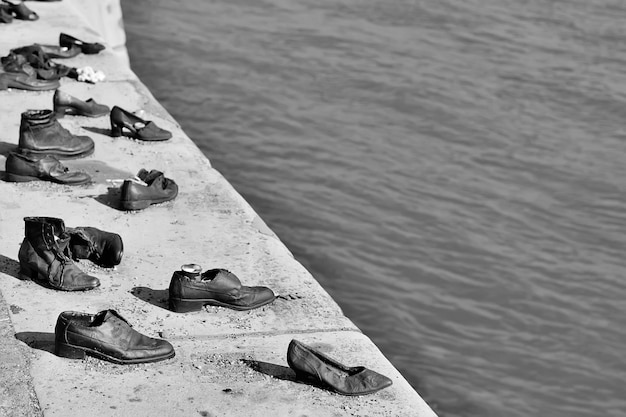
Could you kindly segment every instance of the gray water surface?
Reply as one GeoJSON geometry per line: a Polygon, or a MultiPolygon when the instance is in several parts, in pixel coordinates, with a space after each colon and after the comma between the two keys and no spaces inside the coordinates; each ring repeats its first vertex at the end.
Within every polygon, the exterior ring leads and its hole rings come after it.
{"type": "Polygon", "coordinates": [[[626,328],[626,256],[626,4],[620,1],[462,0],[415,1],[403,0],[189,0],[185,2],[135,0],[123,2],[132,67],[195,142],[344,309],[346,313],[377,345],[441,417],[626,416],[626,328]]]}

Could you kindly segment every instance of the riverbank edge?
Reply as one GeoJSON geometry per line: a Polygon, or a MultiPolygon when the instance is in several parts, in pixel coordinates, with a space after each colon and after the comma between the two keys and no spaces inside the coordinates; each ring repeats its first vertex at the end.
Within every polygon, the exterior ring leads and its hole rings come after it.
{"type": "MultiPolygon", "coordinates": [[[[249,328],[220,337],[224,338],[236,339],[243,345],[256,346],[261,353],[263,345],[271,345],[275,343],[282,347],[292,335],[310,335],[313,339],[318,338],[321,346],[335,344],[353,352],[355,358],[364,355],[361,359],[367,362],[368,366],[383,371],[394,380],[393,394],[389,394],[389,390],[382,391],[381,395],[366,397],[366,401],[347,402],[346,397],[340,397],[312,387],[313,392],[307,394],[316,400],[330,403],[320,405],[316,409],[299,393],[294,393],[293,398],[301,398],[295,401],[290,397],[283,398],[268,406],[277,411],[277,415],[293,414],[294,407],[302,413],[308,412],[312,415],[336,415],[331,410],[338,408],[339,414],[352,415],[400,415],[430,416],[434,414],[417,394],[374,346],[342,313],[336,304],[313,278],[298,282],[298,278],[293,278],[289,286],[301,287],[309,287],[310,296],[319,308],[307,310],[300,306],[296,313],[284,327],[281,323],[260,333],[252,324],[249,328]],[[311,316],[319,316],[319,322],[311,324],[311,316]],[[329,323],[322,323],[326,316],[330,317],[329,323]],[[312,314],[302,315],[302,310],[312,314]]],[[[98,36],[110,48],[105,57],[108,63],[101,62],[101,68],[110,67],[110,85],[115,89],[123,83],[128,83],[136,88],[136,94],[142,97],[141,101],[147,102],[144,108],[153,109],[155,113],[165,112],[129,68],[121,68],[129,62],[121,39],[125,40],[120,3],[116,0],[109,0],[102,2],[95,2],[87,0],[66,0],[55,7],[67,8],[66,13],[50,13],[51,24],[47,31],[54,32],[65,24],[73,30],[98,36]],[[78,27],[75,22],[79,14],[88,22],[85,31],[78,27]],[[108,30],[99,29],[104,27],[108,30]]],[[[63,391],[65,387],[53,387],[43,381],[51,376],[63,360],[50,357],[50,349],[45,350],[45,340],[18,342],[15,337],[4,337],[0,347],[0,354],[5,353],[12,355],[14,367],[7,375],[13,375],[13,383],[7,378],[5,386],[26,387],[9,392],[8,396],[13,402],[8,405],[13,409],[13,415],[70,415],[55,398],[56,394],[63,391]],[[31,369],[32,376],[28,377],[27,369],[31,369]]],[[[15,335],[16,331],[28,329],[33,324],[33,320],[24,319],[31,308],[25,301],[31,299],[32,286],[10,280],[11,287],[8,292],[10,300],[0,307],[0,322],[3,335],[15,335]]],[[[230,198],[229,207],[236,207],[225,214],[232,217],[236,215],[251,218],[250,225],[258,232],[272,240],[268,243],[269,251],[281,250],[280,257],[284,256],[282,245],[277,243],[277,238],[239,195],[230,186],[221,183],[224,179],[220,176],[217,181],[218,186],[223,188],[222,194],[230,198]]],[[[194,361],[194,352],[198,350],[196,339],[211,338],[213,343],[220,338],[219,335],[210,336],[202,332],[195,322],[189,322],[189,333],[193,334],[193,340],[173,331],[171,339],[178,341],[182,350],[187,349],[187,354],[179,355],[181,368],[186,371],[189,367],[199,369],[194,361]]],[[[175,134],[184,136],[184,140],[176,145],[175,150],[186,155],[193,154],[193,159],[204,159],[200,166],[200,170],[212,170],[208,160],[184,134],[174,122],[175,134]]],[[[4,214],[14,221],[21,215],[22,191],[12,185],[2,185],[10,194],[13,189],[13,195],[6,199],[9,204],[12,196],[18,202],[18,206],[13,205],[11,209],[21,213],[16,215],[4,214]]],[[[230,413],[222,414],[216,411],[206,414],[201,410],[197,412],[201,415],[242,415],[241,411],[254,407],[255,403],[247,399],[230,413]]],[[[136,405],[132,400],[127,407],[119,406],[110,409],[111,415],[144,415],[136,412],[136,405]]],[[[42,21],[36,24],[44,25],[45,10],[52,11],[52,5],[28,3],[36,10],[41,9],[42,21]]],[[[23,236],[23,224],[14,224],[1,230],[3,235],[14,234],[17,229],[23,236]]],[[[8,257],[0,274],[11,275],[11,270],[17,266],[8,257]]],[[[16,35],[13,40],[5,38],[2,44],[12,43],[13,47],[20,46],[25,39],[16,35]]],[[[160,401],[156,389],[155,393],[146,395],[148,399],[152,398],[151,405],[143,409],[147,411],[160,401]]],[[[73,385],[81,372],[81,366],[66,371],[68,376],[74,376],[73,385]]],[[[46,193],[44,189],[34,207],[46,204],[46,193]]],[[[139,385],[129,376],[125,381],[133,386],[123,387],[135,391],[139,385]]],[[[298,384],[291,383],[280,387],[288,391],[297,391],[298,384]]],[[[231,354],[229,347],[213,347],[223,355],[231,354]]],[[[2,120],[8,118],[7,113],[2,113],[0,119],[8,125],[14,125],[16,120],[2,120]]],[[[4,244],[0,253],[16,256],[4,244]]],[[[284,356],[284,352],[276,352],[271,348],[266,355],[284,356]]],[[[28,95],[19,93],[19,101],[26,102],[28,95]]],[[[92,307],[102,304],[93,300],[85,305],[92,307]]],[[[126,101],[127,97],[117,94],[117,101],[126,101]]],[[[115,390],[120,388],[119,381],[112,381],[115,390]]],[[[279,375],[266,374],[275,379],[284,379],[279,375]]],[[[257,321],[262,325],[265,318],[269,322],[269,318],[260,317],[257,321]]],[[[93,365],[89,363],[91,376],[99,374],[93,372],[93,365]]],[[[42,94],[38,94],[37,101],[45,102],[42,94]]],[[[293,265],[283,265],[286,271],[293,269],[293,265]]],[[[78,415],[85,415],[81,410],[73,408],[78,415]]],[[[163,120],[172,119],[168,114],[163,114],[163,120]]],[[[128,375],[127,371],[120,371],[117,375],[128,375]]],[[[186,415],[188,410],[181,410],[180,415],[186,415]]],[[[147,312],[145,316],[152,317],[152,312],[147,312]]],[[[57,211],[65,212],[67,208],[61,208],[57,211]]],[[[187,245],[193,245],[197,242],[189,241],[187,245]]],[[[3,295],[8,288],[2,286],[3,295]]],[[[255,388],[258,392],[263,392],[262,388],[255,388]]],[[[2,397],[0,406],[6,403],[2,397]]],[[[169,410],[168,415],[177,415],[169,410]]],[[[206,347],[202,346],[201,351],[206,351],[206,347]]],[[[171,371],[162,369],[165,374],[171,371]]],[[[103,414],[101,408],[97,414],[103,414]]],[[[283,263],[279,258],[276,263],[283,263]]],[[[268,381],[263,380],[261,386],[268,381]]],[[[257,415],[250,411],[249,415],[257,415]]],[[[115,97],[115,90],[111,95],[115,97]]],[[[72,217],[68,212],[68,219],[72,217]]]]}

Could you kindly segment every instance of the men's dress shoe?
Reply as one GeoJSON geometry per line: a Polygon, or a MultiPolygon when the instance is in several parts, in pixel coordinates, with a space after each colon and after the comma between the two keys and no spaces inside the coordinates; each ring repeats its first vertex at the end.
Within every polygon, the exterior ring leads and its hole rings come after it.
{"type": "Polygon", "coordinates": [[[23,155],[15,152],[11,152],[6,159],[6,180],[12,182],[25,182],[41,180],[54,182],[59,184],[74,185],[86,184],[91,181],[91,177],[87,173],[81,172],[72,172],[53,156],[47,155],[40,156],[36,155],[23,155]]]}
{"type": "Polygon", "coordinates": [[[22,72],[3,72],[0,69],[0,91],[9,88],[13,88],[32,91],[43,91],[52,90],[58,88],[60,85],[58,80],[41,80],[37,79],[36,75],[32,75],[22,72]]]}
{"type": "Polygon", "coordinates": [[[124,210],[136,210],[143,209],[152,204],[157,204],[174,199],[178,193],[178,186],[174,181],[165,177],[162,172],[155,170],[148,171],[142,168],[137,175],[138,180],[125,180],[122,186],[121,193],[121,205],[124,210]]]}
{"type": "Polygon", "coordinates": [[[61,33],[59,37],[59,42],[60,46],[70,48],[74,46],[78,47],[85,54],[96,54],[105,49],[105,46],[99,43],[88,43],[78,39],[65,33],[61,33]]]}
{"type": "Polygon", "coordinates": [[[289,344],[287,355],[288,364],[295,372],[298,378],[302,380],[312,379],[333,391],[343,395],[348,395],[352,396],[370,394],[392,385],[391,379],[374,371],[362,366],[352,367],[347,367],[310,347],[294,339],[289,344]]]}
{"type": "Polygon", "coordinates": [[[201,273],[187,273],[184,265],[183,270],[174,272],[169,287],[169,305],[171,310],[180,313],[201,310],[204,305],[220,306],[242,311],[260,307],[274,301],[275,295],[270,288],[259,286],[251,287],[242,285],[236,275],[224,269],[214,269],[201,273]]]}
{"type": "Polygon", "coordinates": [[[123,242],[121,236],[115,233],[103,231],[93,227],[77,227],[75,228],[67,228],[66,232],[70,237],[69,248],[74,259],[88,259],[100,266],[105,267],[112,267],[120,263],[123,255],[123,242]]]}
{"type": "Polygon", "coordinates": [[[18,146],[20,153],[31,155],[52,155],[61,159],[77,158],[87,156],[93,153],[95,145],[92,139],[87,136],[81,136],[73,135],[59,124],[52,110],[29,110],[21,114],[21,118],[19,142],[18,146]]]}
{"type": "Polygon", "coordinates": [[[65,225],[62,219],[49,217],[25,217],[25,237],[19,250],[18,257],[20,265],[20,270],[19,274],[22,279],[31,279],[41,281],[55,289],[66,291],[81,291],[94,289],[100,285],[99,280],[95,277],[85,274],[74,264],[69,254],[68,246],[70,239],[65,232],[65,225]]]}
{"type": "Polygon", "coordinates": [[[154,122],[145,120],[115,105],[110,113],[111,133],[112,137],[126,136],[145,141],[163,141],[172,138],[172,133],[157,126],[154,122]]]}
{"type": "Polygon", "coordinates": [[[99,104],[90,98],[86,102],[78,99],[66,93],[56,90],[53,99],[53,106],[57,118],[61,118],[67,115],[77,115],[91,117],[100,117],[108,114],[110,110],[108,106],[99,104]]]}
{"type": "Polygon", "coordinates": [[[167,341],[146,336],[134,330],[128,322],[118,313],[114,310],[104,310],[94,315],[86,313],[70,311],[62,312],[58,317],[55,329],[55,354],[62,357],[74,359],[81,359],[88,355],[118,364],[132,364],[154,362],[174,357],[175,353],[173,346],[167,341]]]}

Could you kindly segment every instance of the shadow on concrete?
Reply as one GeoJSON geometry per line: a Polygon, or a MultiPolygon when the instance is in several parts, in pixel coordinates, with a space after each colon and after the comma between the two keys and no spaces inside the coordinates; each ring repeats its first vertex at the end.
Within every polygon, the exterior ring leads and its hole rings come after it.
{"type": "Polygon", "coordinates": [[[328,388],[319,381],[312,379],[302,379],[296,376],[295,372],[291,368],[266,362],[246,359],[241,359],[242,363],[254,370],[274,378],[293,382],[316,387],[322,389],[326,389],[328,388]]]}
{"type": "Polygon", "coordinates": [[[130,290],[130,293],[136,297],[146,302],[156,306],[164,309],[169,310],[168,304],[169,296],[169,289],[160,290],[152,289],[148,287],[139,287],[135,287],[130,290]]]}
{"type": "Polygon", "coordinates": [[[55,336],[54,333],[34,332],[17,332],[15,335],[16,338],[26,344],[31,348],[49,352],[54,354],[55,341],[54,340],[55,336]]]}
{"type": "Polygon", "coordinates": [[[82,129],[84,129],[90,132],[103,135],[110,137],[114,137],[111,134],[111,129],[101,128],[98,127],[82,126],[82,129]]]}
{"type": "Polygon", "coordinates": [[[0,155],[2,155],[6,157],[12,151],[16,151],[17,149],[17,145],[10,143],[0,141],[0,155]]]}
{"type": "Polygon", "coordinates": [[[121,187],[107,187],[107,193],[94,196],[94,199],[98,202],[109,207],[122,211],[127,211],[122,208],[121,203],[121,187]]]}
{"type": "Polygon", "coordinates": [[[14,277],[20,280],[23,280],[19,275],[20,265],[18,261],[12,259],[0,254],[0,272],[14,277]]]}

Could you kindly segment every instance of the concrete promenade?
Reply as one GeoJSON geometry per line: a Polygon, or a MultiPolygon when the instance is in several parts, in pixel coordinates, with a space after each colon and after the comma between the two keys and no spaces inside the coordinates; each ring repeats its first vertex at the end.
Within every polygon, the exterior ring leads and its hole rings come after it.
{"type": "MultiPolygon", "coordinates": [[[[0,416],[253,416],[432,416],[436,415],[378,349],[346,316],[332,299],[200,151],[118,55],[108,49],[97,55],[83,55],[59,62],[75,67],[90,66],[106,73],[107,81],[94,85],[63,78],[61,90],[83,100],[90,98],[109,106],[118,105],[130,111],[145,110],[145,118],[174,133],[171,140],[158,143],[143,143],[123,137],[109,137],[109,118],[66,117],[60,123],[72,133],[91,136],[96,144],[95,153],[87,158],[63,162],[68,166],[89,172],[95,183],[75,188],[46,182],[12,183],[0,181],[0,292],[0,338],[0,416]],[[62,217],[68,227],[91,226],[122,235],[125,251],[121,266],[104,270],[85,260],[78,263],[81,269],[101,279],[100,289],[78,293],[56,291],[18,278],[18,251],[24,235],[24,216],[62,217]],[[92,313],[114,308],[141,333],[170,340],[177,352],[173,359],[151,364],[123,366],[94,359],[72,360],[54,356],[54,327],[59,313],[68,310],[92,313]],[[168,287],[172,273],[185,263],[198,263],[205,269],[221,267],[236,273],[245,285],[266,285],[280,295],[274,303],[248,313],[208,306],[198,313],[178,314],[167,310],[168,287]],[[347,397],[296,381],[286,362],[287,345],[294,338],[314,346],[348,366],[364,365],[392,378],[393,386],[369,396],[347,397]],[[178,183],[180,193],[175,200],[137,212],[124,212],[115,208],[118,190],[109,180],[133,176],[140,168],[157,169],[178,183]]],[[[61,31],[88,41],[104,40],[71,1],[25,3],[39,14],[40,21],[0,24],[0,56],[5,56],[11,48],[37,43],[56,44],[61,31]]],[[[53,91],[37,92],[10,90],[0,92],[0,172],[8,154],[18,143],[20,114],[27,109],[51,109],[53,91]]]]}

